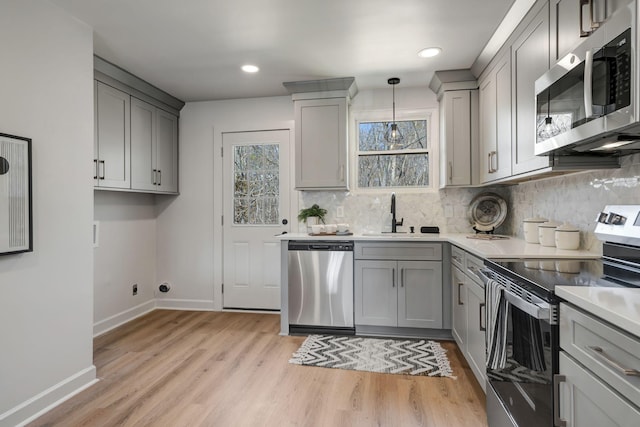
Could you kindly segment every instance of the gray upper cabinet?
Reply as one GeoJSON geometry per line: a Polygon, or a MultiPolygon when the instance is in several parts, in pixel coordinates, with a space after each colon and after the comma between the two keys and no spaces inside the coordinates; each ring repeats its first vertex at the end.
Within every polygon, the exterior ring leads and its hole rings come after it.
{"type": "Polygon", "coordinates": [[[549,18],[548,3],[545,3],[529,24],[511,46],[512,53],[513,117],[512,174],[516,175],[544,168],[549,166],[549,159],[545,156],[536,156],[534,152],[536,134],[535,111],[535,95],[534,86],[535,82],[549,67],[549,18]]]}
{"type": "MultiPolygon", "coordinates": [[[[588,4],[582,5],[580,0],[551,0],[550,10],[550,14],[552,26],[550,33],[551,40],[550,59],[553,64],[570,52],[581,40],[580,36],[581,32],[580,9],[585,9],[583,15],[588,21],[588,4]]],[[[587,21],[583,20],[582,26],[586,27],[587,21]]]]}
{"type": "Polygon", "coordinates": [[[178,137],[177,130],[178,121],[177,117],[139,99],[131,97],[131,173],[132,177],[131,188],[137,190],[155,192],[178,193],[177,178],[178,137]]]}
{"type": "Polygon", "coordinates": [[[550,9],[550,20],[551,24],[550,31],[551,40],[550,59],[552,64],[559,60],[569,53],[579,44],[581,39],[588,36],[594,31],[617,10],[629,3],[629,0],[551,0],[550,9]]]}
{"type": "Polygon", "coordinates": [[[511,176],[511,63],[510,50],[506,50],[494,63],[492,67],[479,81],[479,97],[480,119],[479,127],[480,137],[480,179],[483,184],[511,176]]]}
{"type": "Polygon", "coordinates": [[[130,173],[130,95],[100,82],[95,82],[94,112],[95,116],[94,141],[94,187],[129,189],[131,180],[130,173]]]}
{"type": "Polygon", "coordinates": [[[112,64],[94,55],[95,100],[94,171],[94,187],[100,189],[171,194],[178,194],[178,130],[179,112],[185,103],[112,64]]]}
{"type": "Polygon", "coordinates": [[[463,90],[445,91],[440,99],[441,137],[441,144],[440,187],[470,186],[475,183],[472,177],[472,152],[476,147],[478,112],[478,90],[463,90]]]}
{"type": "Polygon", "coordinates": [[[295,109],[296,134],[295,143],[295,189],[300,190],[325,190],[348,189],[347,151],[348,153],[347,136],[348,104],[347,98],[329,98],[325,99],[314,99],[298,100],[294,101],[295,109]]]}
{"type": "Polygon", "coordinates": [[[161,109],[156,108],[157,118],[156,149],[152,156],[156,162],[156,168],[158,177],[157,182],[157,190],[163,192],[174,193],[178,193],[178,117],[161,109]]]}

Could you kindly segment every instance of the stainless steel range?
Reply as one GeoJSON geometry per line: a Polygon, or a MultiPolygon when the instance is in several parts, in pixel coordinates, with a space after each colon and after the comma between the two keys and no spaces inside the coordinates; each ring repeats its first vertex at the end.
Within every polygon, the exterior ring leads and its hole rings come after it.
{"type": "Polygon", "coordinates": [[[488,344],[487,367],[487,415],[490,426],[554,426],[554,396],[553,377],[559,370],[559,341],[558,312],[559,300],[555,293],[555,287],[559,285],[600,287],[640,287],[640,205],[616,205],[607,207],[598,215],[595,233],[603,243],[603,255],[602,259],[580,260],[485,260],[485,268],[479,273],[484,281],[487,310],[487,340],[488,344]]]}

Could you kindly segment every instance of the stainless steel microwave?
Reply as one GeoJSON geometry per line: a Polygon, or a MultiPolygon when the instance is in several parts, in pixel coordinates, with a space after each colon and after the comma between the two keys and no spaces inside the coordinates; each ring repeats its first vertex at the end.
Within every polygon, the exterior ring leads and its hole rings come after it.
{"type": "Polygon", "coordinates": [[[535,82],[536,107],[535,155],[562,154],[627,154],[640,151],[640,125],[638,83],[638,43],[636,27],[636,0],[633,0],[618,8],[606,22],[535,82]]]}

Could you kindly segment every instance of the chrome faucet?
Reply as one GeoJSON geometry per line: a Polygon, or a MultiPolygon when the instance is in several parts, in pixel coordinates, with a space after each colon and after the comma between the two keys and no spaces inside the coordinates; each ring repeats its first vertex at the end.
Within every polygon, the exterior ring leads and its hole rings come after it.
{"type": "Polygon", "coordinates": [[[397,230],[397,226],[402,226],[403,224],[403,218],[399,221],[396,220],[396,204],[395,193],[392,193],[391,198],[391,212],[392,216],[391,227],[391,232],[396,234],[397,230]]]}

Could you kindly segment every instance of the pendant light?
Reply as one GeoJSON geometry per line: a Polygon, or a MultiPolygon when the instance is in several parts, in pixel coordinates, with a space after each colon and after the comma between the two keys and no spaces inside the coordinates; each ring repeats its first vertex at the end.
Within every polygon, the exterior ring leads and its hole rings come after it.
{"type": "Polygon", "coordinates": [[[390,126],[389,124],[384,135],[385,140],[389,143],[391,149],[397,148],[401,148],[404,143],[404,138],[398,127],[396,123],[395,116],[395,87],[400,81],[400,79],[396,77],[388,78],[388,84],[392,85],[393,92],[393,120],[390,126]]]}

